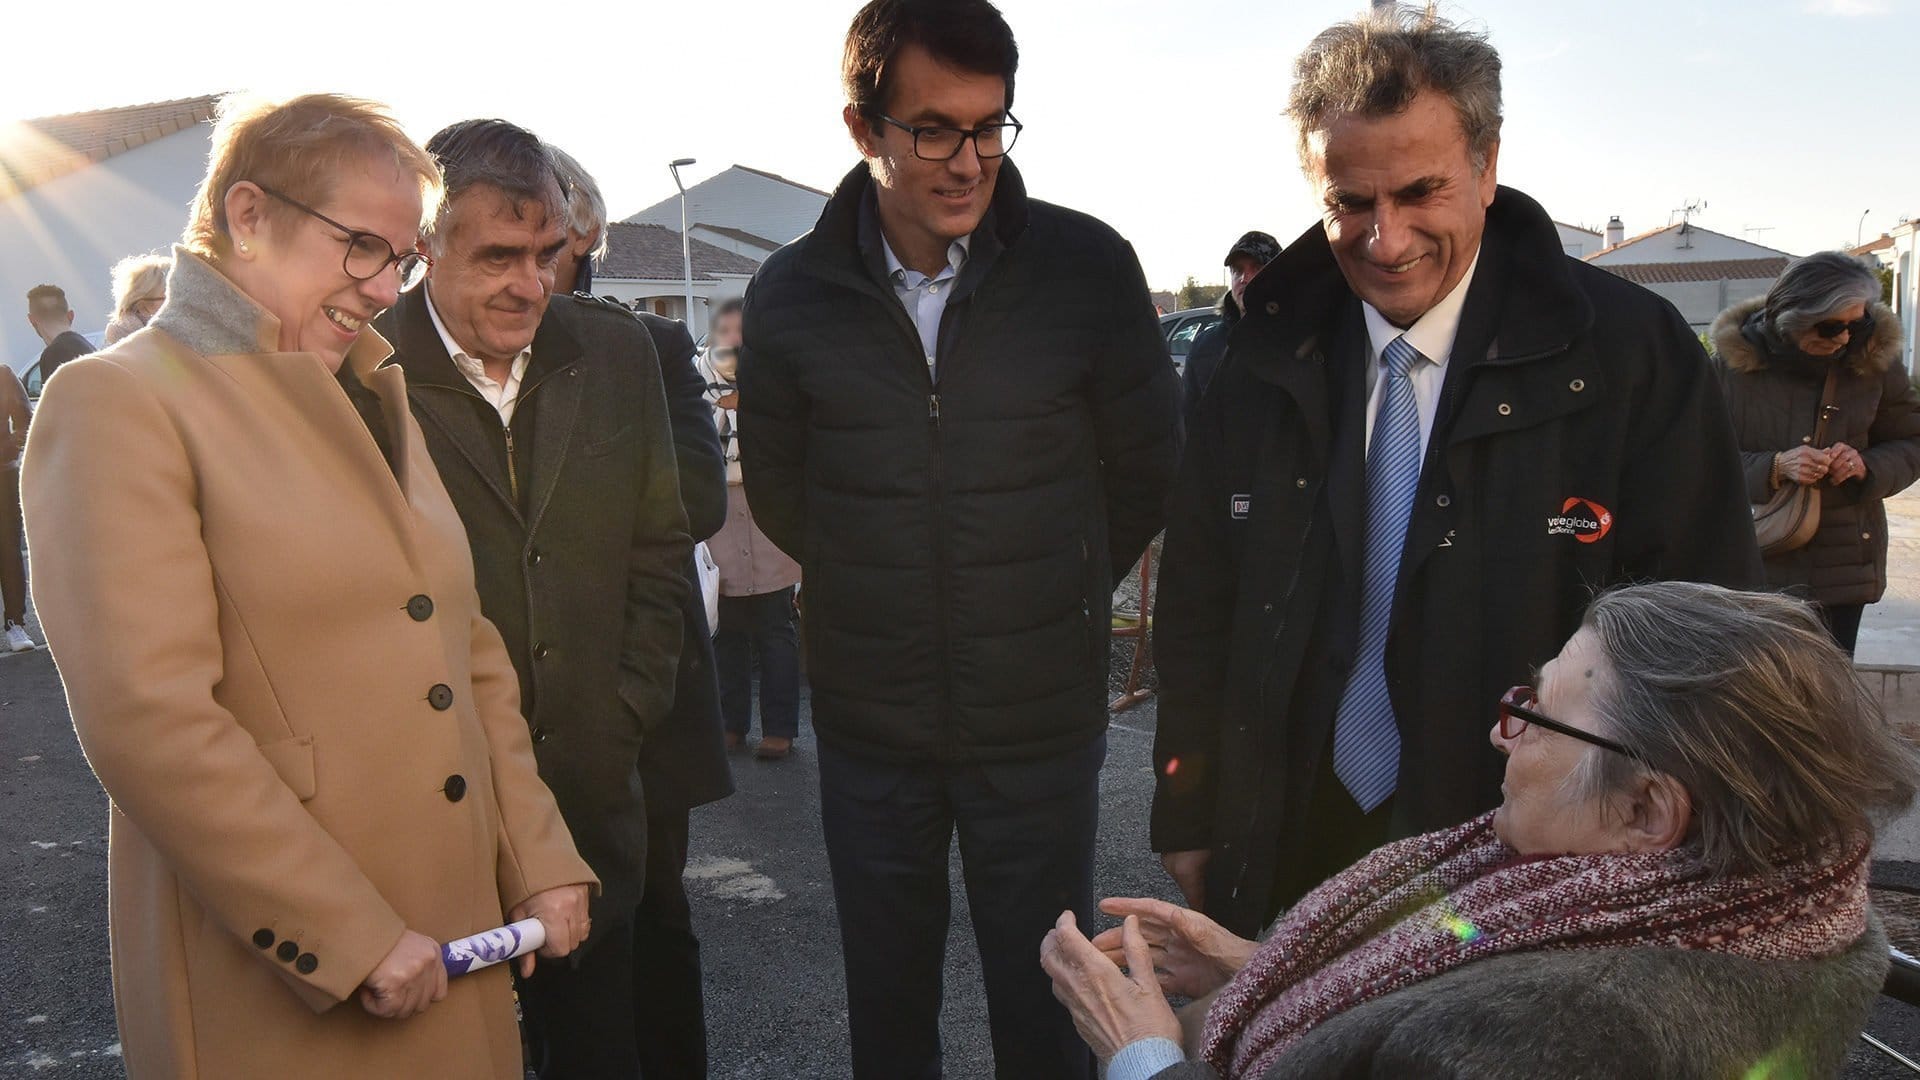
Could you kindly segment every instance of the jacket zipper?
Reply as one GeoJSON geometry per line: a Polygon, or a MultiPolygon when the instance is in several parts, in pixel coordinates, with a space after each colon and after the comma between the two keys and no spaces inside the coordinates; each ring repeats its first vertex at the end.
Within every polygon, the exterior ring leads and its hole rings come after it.
{"type": "Polygon", "coordinates": [[[931,370],[929,374],[928,425],[931,461],[929,494],[930,502],[930,521],[934,559],[935,642],[940,688],[937,710],[942,734],[950,754],[957,757],[959,740],[952,716],[951,701],[952,686],[949,641],[948,553],[943,526],[943,504],[944,468],[940,433],[941,421],[941,406],[937,383],[931,370]]]}
{"type": "Polygon", "coordinates": [[[510,494],[517,505],[519,500],[514,436],[511,427],[503,421],[502,430],[504,435],[510,494]]]}

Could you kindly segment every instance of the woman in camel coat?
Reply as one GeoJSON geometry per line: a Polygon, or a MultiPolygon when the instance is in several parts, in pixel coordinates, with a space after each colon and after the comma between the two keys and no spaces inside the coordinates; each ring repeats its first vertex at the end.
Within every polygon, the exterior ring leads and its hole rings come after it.
{"type": "Polygon", "coordinates": [[[24,461],[23,490],[35,596],[84,750],[111,801],[110,923],[116,1008],[130,1077],[521,1077],[520,1050],[505,966],[447,980],[435,944],[522,917],[541,917],[555,957],[584,936],[590,872],[577,853],[535,766],[512,671],[497,632],[479,614],[467,541],[410,415],[399,369],[375,369],[391,350],[364,323],[425,274],[414,245],[439,183],[434,163],[370,102],[316,95],[225,111],[161,315],[112,349],[66,366],[48,384],[24,461]]]}

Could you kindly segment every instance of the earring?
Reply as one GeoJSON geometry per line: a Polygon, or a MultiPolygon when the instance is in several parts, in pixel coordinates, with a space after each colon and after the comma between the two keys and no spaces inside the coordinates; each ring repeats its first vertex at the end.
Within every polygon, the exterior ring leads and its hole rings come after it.
{"type": "Polygon", "coordinates": [[[238,241],[238,250],[242,253],[246,253],[249,251],[249,247],[245,241],[238,241]]]}

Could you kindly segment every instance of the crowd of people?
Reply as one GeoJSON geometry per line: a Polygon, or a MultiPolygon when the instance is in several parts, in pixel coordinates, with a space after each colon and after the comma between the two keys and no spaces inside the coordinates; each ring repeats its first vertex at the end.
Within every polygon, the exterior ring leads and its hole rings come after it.
{"type": "Polygon", "coordinates": [[[0,379],[0,452],[9,455],[0,572],[9,648],[27,648],[20,506],[37,609],[87,758],[109,796],[114,998],[129,1076],[703,1077],[708,1069],[699,948],[683,883],[691,808],[726,797],[759,700],[761,759],[789,759],[800,735],[800,618],[856,1078],[937,1077],[954,837],[980,955],[999,1077],[1587,1076],[1835,1073],[1885,976],[1887,942],[1865,892],[1873,830],[1915,798],[1920,752],[1884,718],[1850,663],[1862,610],[1886,590],[1886,500],[1920,477],[1920,405],[1875,274],[1843,253],[1809,255],[1715,324],[1713,357],[1665,300],[1565,255],[1543,207],[1500,181],[1501,59],[1485,38],[1423,11],[1387,9],[1327,28],[1297,58],[1288,110],[1323,219],[1288,244],[1251,230],[1229,248],[1224,318],[1174,370],[1128,241],[1090,216],[1030,196],[1015,164],[1015,36],[988,0],[871,0],[846,34],[843,123],[858,156],[809,233],[773,254],[697,347],[685,324],[592,296],[609,222],[594,178],[569,154],[504,119],[458,121],[417,145],[381,105],[335,94],[226,102],[180,245],[119,264],[106,346],[95,354],[53,285],[27,297],[48,380],[36,415],[12,373],[0,379]],[[1152,848],[1186,902],[1095,897],[1113,586],[1163,531],[1152,848]],[[534,918],[545,943],[513,963],[449,978],[439,943],[534,918]]]}

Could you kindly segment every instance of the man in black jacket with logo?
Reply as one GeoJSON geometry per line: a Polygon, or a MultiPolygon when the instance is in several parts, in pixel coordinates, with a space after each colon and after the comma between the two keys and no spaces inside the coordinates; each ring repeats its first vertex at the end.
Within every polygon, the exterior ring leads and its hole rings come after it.
{"type": "Polygon", "coordinates": [[[1094,218],[1028,198],[1007,153],[1019,129],[1010,108],[1017,55],[1008,25],[986,0],[874,0],[853,21],[843,71],[850,101],[842,116],[865,161],[843,180],[812,232],[771,256],[747,291],[739,382],[742,462],[754,518],[771,540],[801,562],[813,721],[819,745],[823,823],[843,938],[855,1077],[936,1077],[940,1068],[938,1020],[949,909],[948,850],[956,829],[986,981],[997,1071],[1005,1077],[1093,1077],[1093,1062],[1035,960],[1039,942],[1064,908],[1089,916],[1104,730],[1111,590],[1158,530],[1178,448],[1177,384],[1137,260],[1124,240],[1094,218]]]}
{"type": "Polygon", "coordinates": [[[639,763],[644,738],[664,725],[674,698],[691,548],[658,358],[646,330],[624,308],[553,292],[558,262],[567,245],[566,204],[549,154],[534,135],[502,120],[457,122],[427,142],[445,172],[447,197],[429,243],[435,261],[428,282],[376,322],[406,374],[410,406],[469,537],[483,612],[501,632],[515,667],[540,769],[579,848],[603,884],[592,908],[592,934],[577,963],[541,965],[519,985],[523,1017],[537,1072],[544,1078],[635,1076],[639,1068],[634,1036],[633,922],[645,885],[648,829],[639,763]]]}
{"type": "Polygon", "coordinates": [[[1306,232],[1248,286],[1246,311],[1191,436],[1165,546],[1155,645],[1160,681],[1152,842],[1192,903],[1237,933],[1252,936],[1281,908],[1382,841],[1458,823],[1498,803],[1503,761],[1487,742],[1499,699],[1574,632],[1592,589],[1633,579],[1678,578],[1754,587],[1760,570],[1730,424],[1698,341],[1670,304],[1643,289],[1564,256],[1548,214],[1525,194],[1498,186],[1499,57],[1483,38],[1403,8],[1330,28],[1299,59],[1292,102],[1305,170],[1325,204],[1323,225],[1306,232]]]}

